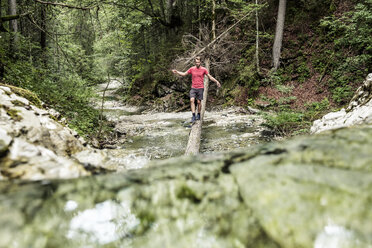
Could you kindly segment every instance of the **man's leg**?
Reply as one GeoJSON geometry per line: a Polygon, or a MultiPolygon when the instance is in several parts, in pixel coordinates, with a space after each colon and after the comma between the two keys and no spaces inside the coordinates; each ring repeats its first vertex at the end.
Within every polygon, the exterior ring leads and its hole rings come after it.
{"type": "Polygon", "coordinates": [[[191,98],[190,100],[191,110],[194,115],[195,113],[195,98],[191,98]]]}
{"type": "Polygon", "coordinates": [[[190,102],[192,114],[192,117],[191,122],[194,122],[196,118],[195,113],[195,98],[193,97],[194,98],[190,98],[190,102]]]}
{"type": "Polygon", "coordinates": [[[201,108],[202,101],[198,99],[197,101],[198,107],[198,113],[196,119],[196,120],[200,120],[201,108]]]}
{"type": "Polygon", "coordinates": [[[197,94],[197,99],[198,109],[198,113],[196,119],[196,120],[200,120],[201,118],[201,110],[203,97],[204,89],[198,89],[197,94]]]}

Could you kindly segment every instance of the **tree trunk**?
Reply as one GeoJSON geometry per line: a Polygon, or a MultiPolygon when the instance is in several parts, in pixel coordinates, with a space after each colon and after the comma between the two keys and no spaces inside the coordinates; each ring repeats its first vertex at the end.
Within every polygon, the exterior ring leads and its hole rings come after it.
{"type": "MultiPolygon", "coordinates": [[[[4,71],[5,73],[4,66],[1,61],[0,59],[0,81],[4,76],[4,71]]],[[[1,20],[3,19],[1,19],[2,15],[2,10],[1,5],[2,7],[2,1],[0,0],[0,32],[2,31],[3,23],[1,20]]]]}
{"type": "MultiPolygon", "coordinates": [[[[202,126],[202,122],[203,120],[206,107],[208,92],[209,85],[209,81],[208,77],[204,77],[204,91],[202,105],[201,111],[200,115],[201,115],[200,121],[196,121],[196,123],[192,125],[192,128],[190,132],[188,143],[186,148],[185,155],[198,154],[199,152],[200,146],[200,142],[202,126]]],[[[208,71],[209,71],[210,65],[210,59],[206,58],[205,62],[205,66],[208,71]]]]}
{"type": "Polygon", "coordinates": [[[258,73],[260,72],[259,61],[259,26],[258,9],[258,0],[255,0],[256,6],[256,68],[258,73]]]}
{"type": "MultiPolygon", "coordinates": [[[[9,21],[9,28],[11,33],[12,31],[12,40],[10,44],[10,50],[13,54],[14,53],[17,47],[18,41],[19,40],[17,32],[18,32],[18,20],[16,19],[14,19],[9,21]]],[[[9,16],[13,16],[17,15],[16,7],[17,8],[16,0],[8,0],[8,14],[9,16]]]]}
{"type": "Polygon", "coordinates": [[[216,7],[216,3],[215,0],[212,0],[212,40],[215,40],[216,38],[216,23],[215,18],[216,20],[215,15],[216,15],[215,11],[216,7]]]}
{"type": "Polygon", "coordinates": [[[198,31],[199,35],[199,40],[201,40],[201,28],[202,30],[201,25],[201,2],[202,1],[198,0],[198,18],[199,32],[198,31]]]}
{"type": "Polygon", "coordinates": [[[282,43],[284,27],[285,16],[286,6],[286,0],[279,0],[278,16],[277,17],[276,30],[274,43],[273,48],[273,68],[275,72],[278,68],[280,63],[280,59],[282,43]]]}
{"type": "Polygon", "coordinates": [[[169,0],[167,1],[166,12],[166,19],[167,23],[171,24],[172,20],[173,12],[173,6],[174,0],[169,0]]]}
{"type": "Polygon", "coordinates": [[[40,13],[40,21],[41,19],[40,26],[41,27],[40,34],[40,44],[41,50],[42,56],[41,54],[42,60],[46,65],[46,48],[47,44],[46,33],[46,8],[45,6],[41,6],[40,13]]]}

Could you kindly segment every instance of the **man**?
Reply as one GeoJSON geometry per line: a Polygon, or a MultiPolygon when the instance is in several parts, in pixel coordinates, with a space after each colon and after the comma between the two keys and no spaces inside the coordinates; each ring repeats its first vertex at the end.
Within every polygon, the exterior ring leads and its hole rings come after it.
{"type": "Polygon", "coordinates": [[[207,69],[201,66],[201,61],[200,57],[196,57],[195,60],[195,66],[192,67],[185,72],[181,72],[173,69],[172,72],[181,76],[186,76],[190,74],[192,75],[192,84],[190,92],[190,102],[191,106],[192,116],[191,122],[195,122],[195,120],[200,120],[201,104],[202,99],[203,101],[204,85],[204,75],[207,75],[210,80],[216,83],[219,88],[221,86],[218,80],[217,80],[209,74],[207,69]],[[196,116],[195,113],[195,99],[196,99],[198,107],[198,113],[196,116]]]}

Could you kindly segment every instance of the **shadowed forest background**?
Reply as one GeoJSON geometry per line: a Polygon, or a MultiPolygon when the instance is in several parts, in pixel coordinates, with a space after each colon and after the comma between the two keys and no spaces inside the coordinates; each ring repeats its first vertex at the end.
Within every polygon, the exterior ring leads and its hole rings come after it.
{"type": "MultiPolygon", "coordinates": [[[[192,63],[192,59],[201,49],[206,48],[200,55],[205,60],[210,60],[210,73],[222,83],[222,88],[216,92],[215,84],[211,86],[208,106],[250,106],[273,111],[276,115],[266,115],[267,125],[282,135],[307,133],[311,122],[330,110],[339,109],[349,102],[354,92],[372,68],[372,0],[298,0],[258,0],[254,1],[234,0],[126,0],[100,1],[86,0],[80,1],[0,0],[0,82],[34,91],[40,100],[59,111],[69,124],[82,134],[93,136],[97,135],[100,118],[99,110],[93,108],[90,103],[95,85],[116,78],[122,83],[119,100],[131,104],[150,107],[163,111],[175,111],[188,107],[189,78],[178,79],[171,72],[172,67],[184,72],[192,63]]],[[[110,130],[110,122],[105,122],[104,130],[110,130]]]]}

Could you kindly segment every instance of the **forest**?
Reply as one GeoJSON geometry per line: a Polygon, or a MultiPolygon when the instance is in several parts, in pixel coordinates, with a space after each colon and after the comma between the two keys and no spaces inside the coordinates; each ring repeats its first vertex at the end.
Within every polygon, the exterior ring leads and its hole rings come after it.
{"type": "MultiPolygon", "coordinates": [[[[121,101],[131,105],[138,105],[168,111],[176,111],[189,106],[188,91],[190,84],[190,78],[179,79],[172,74],[171,69],[175,68],[183,72],[193,64],[193,57],[202,56],[203,63],[208,62],[211,74],[221,82],[222,86],[217,92],[215,85],[211,85],[208,107],[219,106],[250,106],[274,113],[265,115],[267,125],[280,135],[293,135],[307,133],[312,122],[326,112],[339,109],[349,102],[355,90],[372,69],[372,0],[216,0],[111,0],[106,1],[86,0],[45,1],[39,0],[0,0],[0,83],[20,87],[34,92],[43,103],[59,111],[80,134],[88,136],[97,136],[101,113],[90,105],[94,86],[114,78],[122,82],[118,93],[121,101]]],[[[110,130],[110,124],[107,120],[104,124],[104,130],[110,130]]]]}
{"type": "Polygon", "coordinates": [[[175,248],[206,247],[223,248],[372,248],[372,0],[0,0],[0,247],[73,248],[175,248]],[[192,116],[189,109],[194,107],[190,92],[193,76],[199,73],[198,86],[205,86],[200,115],[192,116]],[[196,67],[199,62],[211,73],[196,67]],[[196,74],[186,75],[190,66],[196,74]]]}

